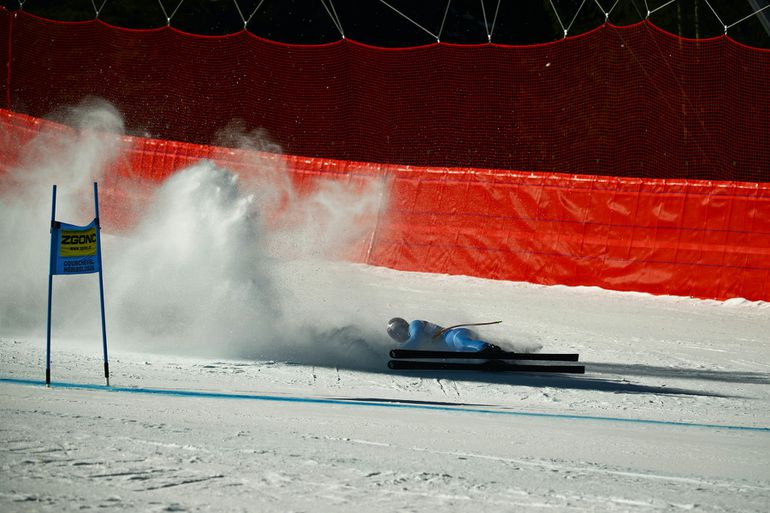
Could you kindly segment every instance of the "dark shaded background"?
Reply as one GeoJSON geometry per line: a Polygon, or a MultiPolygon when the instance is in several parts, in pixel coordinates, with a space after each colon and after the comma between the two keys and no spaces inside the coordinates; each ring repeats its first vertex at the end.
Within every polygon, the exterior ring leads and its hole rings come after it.
{"type": "MultiPolygon", "coordinates": [[[[244,25],[238,8],[246,19],[260,6],[247,25],[248,31],[267,39],[291,43],[316,44],[339,40],[341,35],[326,9],[333,6],[347,38],[376,46],[397,47],[420,45],[435,42],[434,38],[378,0],[236,0],[177,0],[25,0],[23,10],[39,16],[62,21],[90,20],[95,17],[95,6],[100,8],[99,18],[108,23],[122,27],[139,28],[161,27],[167,24],[166,11],[174,28],[197,34],[219,35],[241,31],[244,25]]],[[[470,44],[486,43],[499,0],[451,0],[447,11],[447,0],[386,0],[389,4],[434,34],[438,34],[446,11],[441,40],[449,43],[470,44]]],[[[677,0],[650,15],[654,24],[672,33],[689,38],[707,38],[724,34],[724,27],[740,20],[763,6],[770,4],[769,0],[682,0],[677,0]],[[710,7],[716,11],[723,23],[719,22],[710,7]]],[[[501,0],[492,36],[492,42],[506,44],[528,44],[552,41],[563,37],[563,31],[549,0],[501,0]]],[[[583,0],[553,0],[563,24],[567,27],[575,18],[568,35],[580,34],[601,25],[606,19],[596,0],[585,0],[581,11],[575,16],[583,0]]],[[[739,42],[755,47],[770,48],[770,8],[729,29],[728,35],[739,42]]],[[[608,20],[617,26],[635,23],[647,17],[647,9],[653,10],[666,4],[666,0],[618,0],[608,20]]],[[[1,4],[11,11],[19,8],[19,0],[2,0],[1,4]]],[[[607,10],[613,6],[615,0],[597,0],[607,10]]]]}

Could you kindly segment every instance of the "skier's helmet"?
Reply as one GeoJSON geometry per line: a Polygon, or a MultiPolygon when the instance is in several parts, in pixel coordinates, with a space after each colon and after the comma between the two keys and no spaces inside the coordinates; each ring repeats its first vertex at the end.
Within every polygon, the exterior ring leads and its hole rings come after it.
{"type": "Polygon", "coordinates": [[[402,318],[397,317],[392,319],[388,322],[387,331],[390,337],[400,343],[406,342],[409,338],[409,324],[402,318]]]}

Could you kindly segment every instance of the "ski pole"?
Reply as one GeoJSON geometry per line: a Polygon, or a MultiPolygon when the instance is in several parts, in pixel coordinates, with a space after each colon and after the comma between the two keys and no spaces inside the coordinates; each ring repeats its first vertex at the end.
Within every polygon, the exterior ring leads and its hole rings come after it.
{"type": "Polygon", "coordinates": [[[435,339],[439,337],[449,330],[461,327],[476,326],[480,326],[498,324],[502,323],[502,319],[497,321],[486,322],[476,323],[469,323],[459,324],[447,327],[440,330],[435,334],[433,335],[432,339],[435,339]]]}

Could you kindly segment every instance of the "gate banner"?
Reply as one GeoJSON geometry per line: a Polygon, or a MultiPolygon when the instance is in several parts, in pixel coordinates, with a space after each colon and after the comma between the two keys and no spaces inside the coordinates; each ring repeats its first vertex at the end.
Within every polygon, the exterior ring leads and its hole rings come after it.
{"type": "Polygon", "coordinates": [[[78,226],[54,221],[51,231],[52,242],[51,265],[51,274],[63,275],[68,274],[86,274],[99,272],[98,241],[96,232],[99,227],[95,218],[88,226],[78,226]]]}

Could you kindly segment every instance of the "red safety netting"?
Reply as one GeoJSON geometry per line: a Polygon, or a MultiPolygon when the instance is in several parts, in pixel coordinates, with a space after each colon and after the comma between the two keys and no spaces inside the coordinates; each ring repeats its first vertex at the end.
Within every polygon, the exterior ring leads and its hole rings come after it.
{"type": "Polygon", "coordinates": [[[10,105],[10,98],[8,95],[8,83],[10,79],[9,55],[10,43],[12,34],[11,31],[11,14],[2,8],[0,8],[0,68],[4,70],[2,75],[3,79],[0,85],[0,98],[5,106],[10,105]]]}
{"type": "MultiPolygon", "coordinates": [[[[299,193],[311,191],[324,179],[346,184],[361,184],[370,179],[385,180],[389,191],[381,196],[378,221],[350,249],[349,258],[370,264],[408,270],[468,275],[545,284],[590,285],[613,289],[720,299],[739,297],[755,300],[770,300],[770,184],[756,183],[593,176],[495,170],[412,167],[258,153],[256,157],[282,163],[299,193]]],[[[254,156],[244,160],[240,150],[185,143],[126,137],[123,153],[111,164],[102,181],[103,224],[109,231],[129,224],[142,208],[135,194],[150,192],[158,182],[202,158],[210,159],[246,178],[255,179],[254,156]],[[135,179],[142,180],[151,187],[137,190],[135,179]]],[[[0,179],[18,157],[19,148],[42,128],[49,131],[66,128],[0,109],[0,151],[0,179]]]]}
{"type": "Polygon", "coordinates": [[[167,27],[150,30],[127,30],[96,21],[69,23],[45,20],[26,13],[0,10],[0,51],[11,57],[3,85],[8,109],[40,117],[94,95],[111,101],[124,115],[130,133],[203,144],[219,143],[218,133],[238,119],[245,130],[263,128],[287,153],[312,157],[415,165],[513,169],[634,177],[715,179],[755,182],[770,182],[770,51],[746,47],[725,36],[703,40],[686,40],[664,32],[647,22],[625,27],[605,25],[589,33],[547,44],[516,47],[497,45],[460,46],[442,43],[407,49],[374,48],[348,40],[317,46],[288,45],[263,40],[246,32],[214,37],[192,35],[167,27]]]}

